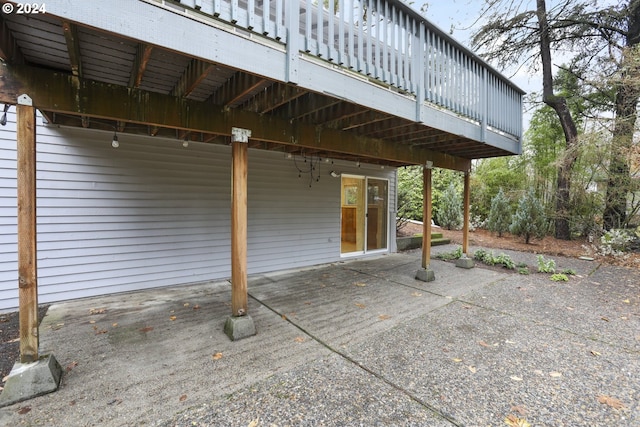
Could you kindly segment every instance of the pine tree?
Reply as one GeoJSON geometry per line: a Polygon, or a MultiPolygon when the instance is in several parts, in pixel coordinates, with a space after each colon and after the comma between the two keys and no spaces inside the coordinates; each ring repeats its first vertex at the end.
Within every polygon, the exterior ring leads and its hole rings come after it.
{"type": "Polygon", "coordinates": [[[495,197],[491,200],[491,205],[487,225],[490,230],[498,233],[498,237],[502,237],[503,233],[509,230],[511,219],[511,209],[508,200],[504,194],[504,193],[501,187],[495,197]]]}
{"type": "Polygon", "coordinates": [[[462,222],[462,201],[460,195],[459,195],[453,182],[451,182],[443,194],[440,208],[438,211],[438,221],[441,226],[447,229],[460,229],[462,222]]]}
{"type": "Polygon", "coordinates": [[[535,195],[533,189],[530,189],[519,202],[518,207],[512,218],[511,224],[509,228],[511,233],[525,238],[525,243],[529,243],[531,237],[543,238],[546,233],[544,211],[541,205],[535,195]]]}

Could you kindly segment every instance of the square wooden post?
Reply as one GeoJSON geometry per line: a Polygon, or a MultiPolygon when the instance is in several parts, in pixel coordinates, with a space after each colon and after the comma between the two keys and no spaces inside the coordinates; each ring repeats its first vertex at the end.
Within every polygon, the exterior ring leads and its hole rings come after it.
{"type": "Polygon", "coordinates": [[[20,338],[20,363],[31,363],[38,360],[38,304],[37,271],[36,207],[36,128],[35,109],[31,104],[31,100],[23,94],[17,106],[17,202],[18,266],[19,310],[20,338]]]}
{"type": "Polygon", "coordinates": [[[36,114],[30,96],[20,95],[17,100],[17,200],[18,266],[20,349],[20,360],[16,362],[0,395],[0,408],[57,390],[62,374],[62,369],[53,355],[39,356],[38,288],[37,284],[36,185],[36,114]]]}
{"type": "Polygon", "coordinates": [[[247,192],[248,170],[248,142],[251,132],[245,129],[232,128],[232,189],[231,212],[231,274],[232,296],[232,314],[225,324],[225,332],[233,341],[255,334],[255,327],[251,318],[248,313],[247,266],[247,192]]]}
{"type": "Polygon", "coordinates": [[[463,220],[462,257],[456,261],[456,266],[463,268],[473,268],[475,265],[474,260],[468,256],[469,244],[469,235],[470,213],[470,172],[468,169],[464,175],[463,213],[463,220]]]}
{"type": "Polygon", "coordinates": [[[462,251],[464,255],[468,255],[469,239],[470,212],[470,172],[466,171],[464,175],[463,213],[463,234],[462,251]]]}
{"type": "Polygon", "coordinates": [[[432,162],[428,161],[423,168],[423,226],[422,249],[422,256],[421,269],[418,270],[416,274],[416,279],[427,282],[435,280],[435,274],[430,268],[431,244],[431,233],[432,229],[431,225],[432,217],[432,162]]]}

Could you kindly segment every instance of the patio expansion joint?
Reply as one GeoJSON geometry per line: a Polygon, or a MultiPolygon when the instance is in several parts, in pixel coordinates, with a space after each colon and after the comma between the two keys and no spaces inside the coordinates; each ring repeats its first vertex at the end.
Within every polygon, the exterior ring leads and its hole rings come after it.
{"type": "Polygon", "coordinates": [[[412,401],[416,403],[425,409],[431,412],[436,416],[448,421],[452,426],[459,427],[463,427],[464,425],[450,416],[441,412],[440,410],[421,399],[410,391],[406,389],[364,365],[348,355],[335,348],[328,343],[324,341],[293,321],[282,313],[249,293],[249,297],[257,302],[284,320],[319,344],[338,356],[360,369],[371,375],[406,396],[412,401]]]}

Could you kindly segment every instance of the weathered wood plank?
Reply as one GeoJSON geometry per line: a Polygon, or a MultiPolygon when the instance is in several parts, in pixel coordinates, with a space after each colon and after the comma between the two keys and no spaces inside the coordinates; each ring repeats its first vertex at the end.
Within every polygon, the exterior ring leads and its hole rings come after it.
{"type": "Polygon", "coordinates": [[[469,232],[470,210],[470,174],[467,170],[464,175],[464,186],[463,205],[464,203],[463,212],[463,235],[462,250],[463,254],[468,255],[469,239],[469,232]]]}
{"type": "Polygon", "coordinates": [[[431,246],[431,230],[432,208],[432,170],[431,166],[425,166],[423,169],[423,224],[422,259],[422,268],[426,269],[430,266],[431,246]]]}
{"type": "Polygon", "coordinates": [[[30,93],[36,107],[40,110],[137,123],[152,126],[166,127],[213,134],[230,135],[232,127],[251,129],[253,139],[358,156],[363,159],[382,159],[405,164],[423,164],[427,161],[432,161],[434,166],[463,171],[469,170],[470,159],[453,156],[424,148],[356,135],[352,133],[295,122],[272,116],[235,109],[226,109],[222,106],[142,90],[77,78],[70,75],[27,66],[11,66],[0,63],[0,102],[13,103],[20,93],[30,93]]]}
{"type": "Polygon", "coordinates": [[[232,143],[232,198],[231,221],[231,263],[232,273],[231,277],[232,289],[232,316],[243,316],[247,314],[248,305],[247,284],[247,161],[248,143],[235,140],[232,143]]]}
{"type": "Polygon", "coordinates": [[[30,363],[38,360],[38,302],[37,279],[36,214],[36,134],[35,108],[28,105],[17,105],[17,192],[18,266],[19,310],[20,338],[20,363],[30,363]]]}

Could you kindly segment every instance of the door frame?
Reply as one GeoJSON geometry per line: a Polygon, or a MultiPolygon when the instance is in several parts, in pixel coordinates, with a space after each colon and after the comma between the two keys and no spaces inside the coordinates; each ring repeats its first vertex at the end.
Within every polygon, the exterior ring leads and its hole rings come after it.
{"type": "Polygon", "coordinates": [[[388,252],[390,239],[390,230],[388,217],[389,213],[390,192],[389,189],[390,179],[383,177],[343,173],[341,176],[340,187],[341,196],[340,197],[340,233],[341,237],[340,244],[340,257],[349,257],[362,255],[388,252]],[[363,249],[349,252],[342,252],[343,221],[343,210],[344,204],[342,203],[345,191],[344,178],[350,178],[359,179],[364,181],[364,213],[363,211],[364,218],[362,230],[355,231],[363,234],[363,249]],[[386,245],[384,248],[372,249],[367,249],[368,243],[368,213],[369,207],[368,200],[369,180],[373,179],[387,182],[387,188],[385,206],[386,219],[384,223],[386,230],[386,245]]]}

